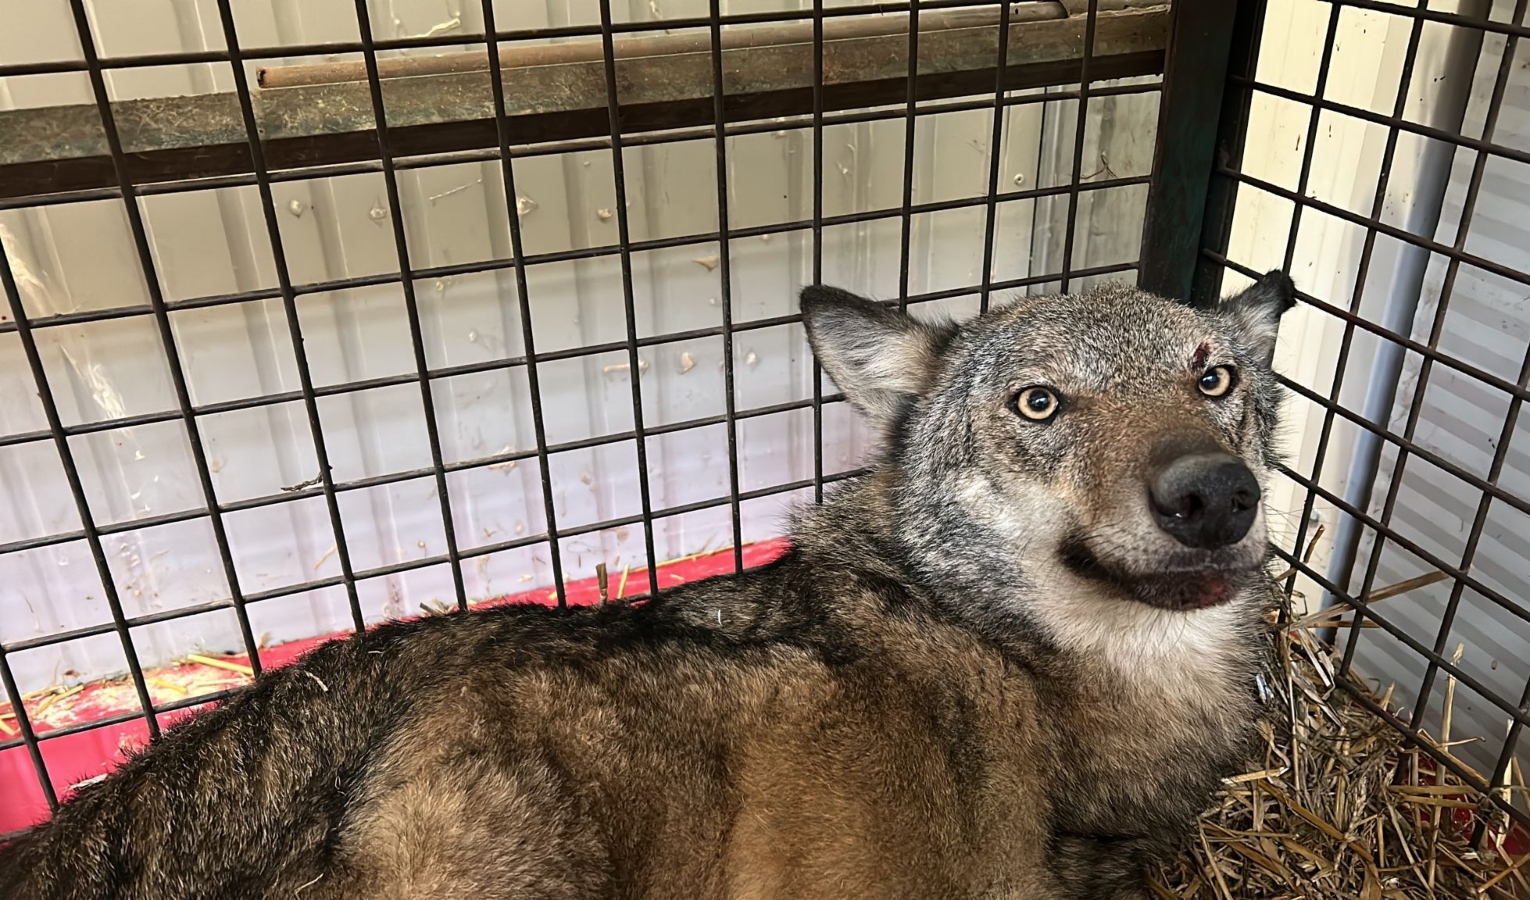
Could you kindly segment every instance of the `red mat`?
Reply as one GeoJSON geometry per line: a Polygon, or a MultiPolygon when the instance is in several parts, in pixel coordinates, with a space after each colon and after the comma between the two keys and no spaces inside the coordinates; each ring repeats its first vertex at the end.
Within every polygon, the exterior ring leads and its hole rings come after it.
{"type": "MultiPolygon", "coordinates": [[[[39,745],[54,789],[62,799],[80,782],[100,777],[120,763],[126,750],[144,745],[148,733],[142,718],[50,738],[47,733],[140,710],[136,689],[125,677],[62,688],[26,699],[25,704],[31,724],[42,739],[39,745]]],[[[223,691],[250,681],[247,655],[189,657],[171,666],[144,670],[152,700],[159,705],[223,691]]],[[[0,751],[0,836],[23,829],[48,816],[48,807],[25,745],[0,751]]],[[[658,564],[657,575],[664,588],[733,571],[734,559],[732,548],[658,564]]],[[[284,666],[320,644],[347,635],[331,634],[260,649],[260,661],[265,670],[284,666]]],[[[647,571],[633,570],[608,574],[608,589],[613,599],[644,594],[648,589],[647,571]]],[[[789,545],[785,538],[745,545],[742,556],[745,568],[756,568],[778,558],[789,545]]],[[[599,583],[594,578],[567,584],[567,602],[574,606],[591,605],[599,601],[599,583]]],[[[556,603],[556,594],[545,587],[531,592],[498,597],[471,605],[476,608],[519,602],[556,603]]],[[[19,733],[9,703],[0,705],[0,739],[11,740],[19,733]]],[[[162,729],[208,705],[204,704],[158,716],[162,729]]]]}

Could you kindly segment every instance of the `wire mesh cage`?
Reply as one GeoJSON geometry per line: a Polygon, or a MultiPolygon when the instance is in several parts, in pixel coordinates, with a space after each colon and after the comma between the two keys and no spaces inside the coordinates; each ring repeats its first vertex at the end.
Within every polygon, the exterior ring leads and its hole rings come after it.
{"type": "MultiPolygon", "coordinates": [[[[1481,791],[1510,783],[1530,695],[1523,447],[1512,449],[1530,366],[1518,204],[1527,191],[1519,133],[1525,2],[1356,0],[823,3],[698,1],[302,4],[179,0],[125,6],[0,3],[0,486],[0,671],[10,712],[0,717],[0,834],[22,829],[132,746],[327,637],[390,619],[528,599],[559,605],[637,599],[699,576],[756,565],[779,553],[788,510],[859,474],[870,440],[808,353],[793,299],[802,284],[835,283],[926,313],[972,315],[1013,294],[1049,294],[1122,278],[1195,304],[1274,266],[1294,275],[1302,303],[1286,324],[1276,365],[1290,391],[1289,454],[1270,503],[1295,615],[1324,625],[1339,649],[1338,683],[1412,741],[1441,719],[1446,684],[1462,686],[1455,727],[1479,740],[1428,751],[1481,791]],[[1365,680],[1397,683],[1388,706],[1365,680]]],[[[1489,791],[1504,813],[1529,824],[1522,795],[1489,791]]]]}
{"type": "MultiPolygon", "coordinates": [[[[1282,368],[1294,438],[1282,473],[1290,484],[1291,531],[1280,553],[1291,565],[1287,587],[1302,594],[1340,652],[1338,676],[1360,702],[1414,739],[1426,732],[1462,740],[1428,747],[1442,765],[1478,789],[1512,784],[1527,700],[1523,448],[1513,449],[1527,374],[1524,324],[1515,295],[1526,281],[1516,210],[1524,181],[1515,110],[1525,67],[1521,48],[1525,3],[1462,3],[1448,10],[1429,4],[1342,3],[1241,10],[1237,30],[1250,38],[1233,56],[1226,85],[1241,115],[1224,119],[1211,203],[1232,212],[1218,220],[1196,270],[1208,288],[1226,272],[1241,279],[1271,264],[1290,268],[1302,289],[1298,316],[1287,324],[1288,356],[1282,368]],[[1304,52],[1280,57],[1258,41],[1287,33],[1304,34],[1304,52]],[[1243,138],[1256,133],[1272,138],[1273,150],[1243,138]],[[1375,702],[1388,684],[1393,705],[1375,702]]],[[[1520,823],[1526,819],[1515,789],[1493,795],[1520,823]]]]}
{"type": "Polygon", "coordinates": [[[263,9],[261,4],[167,4],[130,13],[82,3],[9,10],[0,76],[8,89],[4,189],[6,394],[5,635],[0,665],[13,711],[0,747],[7,763],[5,832],[23,827],[76,782],[105,770],[122,744],[154,737],[172,713],[202,706],[326,636],[400,616],[525,598],[561,604],[644,597],[653,589],[772,558],[791,503],[821,500],[825,485],[858,474],[867,437],[809,358],[793,299],[799,285],[828,279],[922,308],[975,312],[999,292],[1068,290],[1133,271],[1151,160],[1168,12],[1160,5],[1120,2],[1082,16],[1058,4],[768,5],[746,12],[711,4],[479,4],[263,9]]]}

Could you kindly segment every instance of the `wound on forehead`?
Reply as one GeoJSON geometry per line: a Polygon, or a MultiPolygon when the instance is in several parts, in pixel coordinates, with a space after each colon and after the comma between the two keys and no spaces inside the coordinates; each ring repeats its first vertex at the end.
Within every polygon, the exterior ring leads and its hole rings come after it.
{"type": "Polygon", "coordinates": [[[1210,345],[1209,341],[1203,341],[1199,346],[1195,352],[1191,362],[1191,368],[1198,371],[1204,368],[1210,356],[1210,345]]]}

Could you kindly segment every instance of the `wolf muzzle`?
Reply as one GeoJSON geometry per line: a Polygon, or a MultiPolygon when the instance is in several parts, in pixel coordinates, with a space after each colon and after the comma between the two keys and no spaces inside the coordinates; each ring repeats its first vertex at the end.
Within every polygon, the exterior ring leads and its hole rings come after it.
{"type": "Polygon", "coordinates": [[[1236,457],[1217,448],[1170,455],[1149,477],[1150,506],[1158,526],[1182,544],[1193,548],[1211,550],[1236,544],[1248,534],[1257,516],[1261,492],[1260,485],[1248,467],[1236,457]]]}

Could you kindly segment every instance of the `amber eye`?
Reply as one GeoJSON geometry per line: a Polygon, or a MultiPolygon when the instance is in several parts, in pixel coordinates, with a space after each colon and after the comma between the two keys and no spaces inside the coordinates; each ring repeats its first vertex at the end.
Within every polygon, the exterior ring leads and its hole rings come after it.
{"type": "Polygon", "coordinates": [[[1048,420],[1056,414],[1060,405],[1057,395],[1046,387],[1032,387],[1019,392],[1012,402],[1015,411],[1029,420],[1040,422],[1048,420]]]}
{"type": "Polygon", "coordinates": [[[1215,366],[1204,373],[1198,380],[1198,388],[1206,397],[1219,398],[1227,395],[1235,384],[1235,376],[1233,370],[1227,366],[1215,366]]]}

